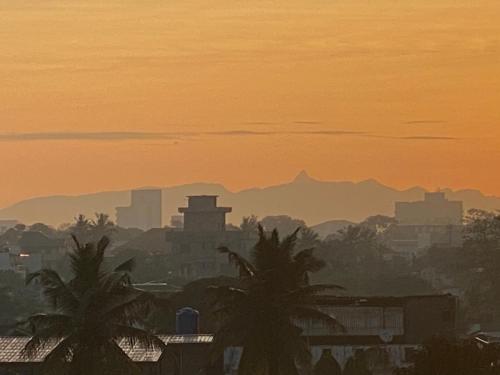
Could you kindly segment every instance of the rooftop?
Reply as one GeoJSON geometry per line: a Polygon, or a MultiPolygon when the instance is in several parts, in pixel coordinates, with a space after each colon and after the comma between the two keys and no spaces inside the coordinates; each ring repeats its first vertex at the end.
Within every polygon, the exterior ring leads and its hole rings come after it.
{"type": "MultiPolygon", "coordinates": [[[[21,363],[42,362],[45,358],[57,344],[57,340],[52,342],[41,350],[35,357],[31,358],[24,357],[22,352],[24,348],[29,341],[31,337],[19,336],[5,336],[0,338],[0,363],[21,363]]],[[[118,343],[121,349],[126,353],[129,358],[135,362],[155,362],[159,360],[162,354],[161,349],[148,349],[138,345],[131,346],[127,338],[122,338],[118,343]]],[[[210,344],[213,340],[213,335],[209,334],[194,334],[190,335],[157,335],[166,345],[193,344],[210,344]]]]}

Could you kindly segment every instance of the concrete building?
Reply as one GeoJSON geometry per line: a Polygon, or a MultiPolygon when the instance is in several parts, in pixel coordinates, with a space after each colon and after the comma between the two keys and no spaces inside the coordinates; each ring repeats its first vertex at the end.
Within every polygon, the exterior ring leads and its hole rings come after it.
{"type": "Polygon", "coordinates": [[[389,246],[395,250],[407,256],[414,256],[431,247],[458,247],[462,245],[463,241],[463,203],[460,201],[451,201],[447,199],[444,192],[434,192],[430,193],[425,193],[424,200],[413,202],[395,202],[395,218],[398,224],[390,227],[385,236],[388,240],[389,246]]]}
{"type": "MultiPolygon", "coordinates": [[[[363,354],[372,375],[392,375],[395,368],[406,367],[412,362],[415,353],[424,341],[436,335],[454,337],[456,330],[457,298],[450,295],[431,295],[427,296],[393,297],[345,297],[325,296],[318,299],[318,307],[324,312],[335,317],[344,329],[336,330],[318,320],[300,321],[300,325],[310,347],[314,365],[325,351],[330,353],[341,368],[345,368],[347,362],[359,353],[363,354]]],[[[236,375],[241,352],[239,348],[226,348],[224,368],[226,375],[236,375]]]]}
{"type": "Polygon", "coordinates": [[[217,207],[217,196],[209,195],[203,195],[199,196],[188,196],[188,207],[182,207],[177,210],[184,215],[183,225],[185,231],[192,232],[221,232],[225,231],[226,223],[226,214],[231,212],[233,208],[227,207],[217,207]]]}
{"type": "Polygon", "coordinates": [[[154,228],[162,228],[162,190],[133,190],[131,193],[131,205],[127,207],[116,207],[117,225],[124,228],[138,228],[144,230],[148,230],[154,228]]]}
{"type": "Polygon", "coordinates": [[[176,229],[183,229],[184,225],[184,217],[181,215],[172,215],[171,218],[170,223],[170,227],[176,229]]]}
{"type": "Polygon", "coordinates": [[[409,202],[396,202],[395,207],[395,217],[399,224],[404,225],[462,225],[463,219],[463,203],[460,201],[451,201],[445,198],[445,192],[430,192],[426,193],[423,201],[409,202]]]}
{"type": "Polygon", "coordinates": [[[194,279],[204,277],[210,277],[223,274],[228,275],[234,272],[233,267],[228,263],[227,256],[218,253],[217,248],[221,246],[225,246],[246,256],[257,240],[256,234],[237,230],[226,230],[226,214],[231,212],[231,207],[217,207],[217,196],[202,195],[198,196],[188,196],[188,206],[179,208],[179,212],[183,214],[184,230],[174,230],[166,233],[166,241],[170,244],[172,257],[178,265],[179,275],[188,279],[194,279]]]}

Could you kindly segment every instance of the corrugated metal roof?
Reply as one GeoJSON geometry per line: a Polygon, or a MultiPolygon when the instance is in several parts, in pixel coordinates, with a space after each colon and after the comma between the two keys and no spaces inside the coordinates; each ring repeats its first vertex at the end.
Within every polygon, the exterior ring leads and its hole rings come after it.
{"type": "MultiPolygon", "coordinates": [[[[39,351],[34,358],[27,358],[22,355],[22,351],[30,339],[30,337],[14,336],[7,336],[5,337],[0,337],[0,363],[13,363],[36,362],[42,362],[52,349],[56,346],[57,342],[50,343],[46,347],[39,351]]],[[[131,346],[127,339],[123,338],[118,343],[122,350],[135,362],[155,362],[159,360],[162,353],[162,349],[148,349],[137,345],[131,346]]],[[[210,344],[213,340],[213,335],[207,334],[193,334],[191,335],[161,335],[157,336],[167,345],[186,344],[210,344]]]]}
{"type": "Polygon", "coordinates": [[[209,344],[213,342],[214,335],[209,334],[189,334],[185,335],[159,335],[158,337],[164,342],[168,345],[169,344],[209,344]]]}
{"type": "Polygon", "coordinates": [[[29,337],[0,337],[0,363],[10,363],[33,362],[42,362],[44,359],[56,345],[56,342],[51,343],[37,353],[37,355],[33,358],[28,359],[22,355],[22,351],[31,338],[29,337]]]}

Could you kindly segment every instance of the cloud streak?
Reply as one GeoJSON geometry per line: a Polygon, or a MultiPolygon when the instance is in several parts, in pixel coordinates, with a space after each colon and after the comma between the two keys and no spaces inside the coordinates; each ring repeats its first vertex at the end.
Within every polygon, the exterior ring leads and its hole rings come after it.
{"type": "Polygon", "coordinates": [[[439,124],[446,123],[446,121],[440,120],[410,120],[412,121],[408,121],[404,122],[404,124],[411,125],[425,125],[430,124],[428,125],[435,124],[439,124]]]}
{"type": "Polygon", "coordinates": [[[177,141],[194,138],[205,137],[250,137],[273,136],[325,136],[338,137],[345,136],[386,139],[403,140],[444,141],[458,140],[459,138],[448,136],[415,135],[409,136],[391,136],[379,135],[361,131],[337,130],[277,130],[263,131],[255,130],[240,129],[236,130],[195,132],[32,132],[10,133],[0,133],[0,142],[54,141],[111,141],[116,142],[120,141],[147,140],[173,140],[177,141]]]}
{"type": "Polygon", "coordinates": [[[176,140],[181,139],[183,134],[179,133],[135,132],[36,132],[28,133],[0,133],[0,141],[8,142],[9,141],[68,141],[72,140],[77,141],[113,141],[136,140],[149,140],[153,139],[176,140]]]}
{"type": "Polygon", "coordinates": [[[203,132],[33,132],[11,133],[0,133],[0,141],[6,142],[13,141],[115,141],[138,140],[178,140],[191,137],[208,136],[258,136],[281,135],[330,135],[334,136],[351,135],[360,135],[366,133],[353,131],[335,130],[289,131],[259,131],[240,129],[242,130],[211,131],[203,132]]]}

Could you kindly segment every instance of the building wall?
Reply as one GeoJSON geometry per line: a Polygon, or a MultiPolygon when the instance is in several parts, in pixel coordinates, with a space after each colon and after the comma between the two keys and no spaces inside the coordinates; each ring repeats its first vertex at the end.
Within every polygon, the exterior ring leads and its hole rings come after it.
{"type": "MultiPolygon", "coordinates": [[[[418,347],[414,345],[405,345],[397,344],[395,345],[380,345],[376,346],[370,345],[312,345],[310,348],[312,356],[312,365],[314,366],[319,360],[324,349],[330,350],[333,356],[341,367],[343,369],[350,358],[354,357],[357,351],[364,351],[368,367],[373,375],[392,375],[394,369],[408,365],[411,359],[411,355],[418,347]]],[[[224,354],[224,375],[238,375],[238,370],[239,362],[242,352],[241,348],[227,348],[224,354]]],[[[304,370],[304,374],[308,373],[304,370]]]]}
{"type": "Polygon", "coordinates": [[[426,193],[424,200],[415,202],[396,202],[395,209],[395,217],[399,224],[408,225],[461,225],[463,217],[463,203],[460,201],[450,201],[446,199],[444,193],[439,192],[435,193],[426,193]]]}
{"type": "Polygon", "coordinates": [[[135,190],[131,192],[131,205],[127,207],[117,207],[117,222],[118,226],[126,228],[138,228],[144,230],[162,227],[162,190],[135,190]]]}

